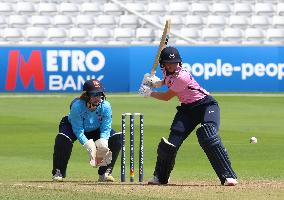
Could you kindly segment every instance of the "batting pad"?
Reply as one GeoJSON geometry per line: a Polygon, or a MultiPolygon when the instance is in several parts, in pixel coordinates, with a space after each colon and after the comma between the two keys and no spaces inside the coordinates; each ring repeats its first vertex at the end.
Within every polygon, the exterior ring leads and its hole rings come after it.
{"type": "Polygon", "coordinates": [[[155,174],[158,178],[160,183],[163,184],[167,184],[170,176],[170,174],[175,164],[175,160],[177,152],[177,150],[175,146],[167,141],[165,138],[162,138],[161,141],[158,146],[157,153],[158,154],[157,159],[154,176],[155,174]]]}
{"type": "Polygon", "coordinates": [[[220,138],[217,132],[217,130],[213,124],[203,124],[199,129],[198,127],[197,134],[198,140],[200,145],[206,154],[212,166],[215,171],[221,182],[223,185],[226,179],[227,178],[232,178],[236,179],[237,177],[231,166],[231,162],[230,162],[228,154],[222,143],[220,138]]]}

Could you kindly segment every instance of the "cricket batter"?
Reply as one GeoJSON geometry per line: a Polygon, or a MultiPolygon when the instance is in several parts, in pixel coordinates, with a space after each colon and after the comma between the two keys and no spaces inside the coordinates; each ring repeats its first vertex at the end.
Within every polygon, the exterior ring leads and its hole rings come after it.
{"type": "Polygon", "coordinates": [[[177,112],[172,123],[168,140],[163,137],[157,148],[157,158],[154,175],[148,182],[148,184],[167,184],[172,170],[175,164],[175,160],[177,152],[183,142],[195,128],[196,126],[200,124],[200,126],[197,130],[196,134],[201,147],[207,156],[222,185],[231,186],[237,185],[237,177],[232,168],[227,151],[221,141],[221,139],[218,133],[220,122],[220,110],[217,101],[204,89],[197,83],[188,71],[182,68],[182,60],[178,51],[175,47],[167,47],[162,50],[159,61],[164,76],[163,80],[149,74],[145,74],[143,81],[139,90],[139,94],[145,97],[150,96],[159,100],[168,101],[176,95],[181,103],[181,105],[177,107],[177,112]],[[169,88],[167,92],[153,92],[151,88],[157,88],[163,85],[165,85],[169,88]]]}
{"type": "Polygon", "coordinates": [[[111,174],[121,148],[120,133],[116,133],[111,127],[112,123],[112,109],[110,104],[106,99],[103,87],[98,80],[92,79],[85,82],[83,86],[83,91],[80,97],[73,100],[70,106],[70,112],[67,116],[63,117],[59,125],[59,133],[55,139],[53,158],[53,168],[52,173],[54,181],[62,181],[66,176],[67,165],[71,155],[73,144],[77,139],[87,151],[90,159],[90,165],[93,167],[98,167],[99,181],[104,182],[113,182],[114,180],[111,174]]]}

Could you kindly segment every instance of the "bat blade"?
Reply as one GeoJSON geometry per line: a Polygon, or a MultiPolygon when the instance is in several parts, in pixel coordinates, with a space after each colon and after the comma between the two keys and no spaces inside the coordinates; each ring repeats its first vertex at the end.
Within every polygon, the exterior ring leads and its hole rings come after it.
{"type": "Polygon", "coordinates": [[[151,70],[151,75],[155,75],[156,71],[156,69],[159,63],[159,59],[161,52],[166,46],[168,42],[169,38],[170,28],[170,24],[171,24],[170,20],[166,20],[166,21],[163,32],[159,47],[151,70]]]}

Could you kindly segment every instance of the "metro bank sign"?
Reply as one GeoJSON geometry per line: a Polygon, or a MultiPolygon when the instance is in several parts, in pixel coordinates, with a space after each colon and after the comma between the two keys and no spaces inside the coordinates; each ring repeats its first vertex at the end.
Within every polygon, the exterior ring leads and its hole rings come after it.
{"type": "Polygon", "coordinates": [[[28,51],[14,50],[9,50],[7,53],[7,61],[1,63],[7,63],[5,80],[5,86],[3,89],[7,91],[23,91],[27,90],[34,91],[80,91],[84,82],[89,79],[94,78],[101,80],[105,77],[99,72],[105,67],[105,57],[101,51],[97,50],[90,50],[86,51],[80,50],[50,50],[32,50],[28,51]]]}

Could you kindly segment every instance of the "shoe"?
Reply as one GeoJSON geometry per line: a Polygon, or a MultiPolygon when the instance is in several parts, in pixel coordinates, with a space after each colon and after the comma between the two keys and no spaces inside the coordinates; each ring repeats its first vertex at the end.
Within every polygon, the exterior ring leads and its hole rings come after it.
{"type": "Polygon", "coordinates": [[[238,183],[236,179],[232,178],[226,178],[224,185],[225,186],[236,186],[238,183]]]}
{"type": "Polygon", "coordinates": [[[100,175],[99,176],[98,182],[114,182],[115,180],[111,174],[110,174],[104,173],[106,174],[100,175]]]}
{"type": "Polygon", "coordinates": [[[148,184],[151,185],[157,185],[161,184],[157,176],[153,176],[153,177],[149,179],[148,184]]]}
{"type": "MultiPolygon", "coordinates": [[[[163,183],[160,183],[160,182],[157,176],[154,175],[152,178],[151,177],[149,181],[148,179],[148,184],[151,185],[158,185],[163,183]]],[[[168,184],[170,181],[170,176],[168,179],[168,184]]]]}
{"type": "Polygon", "coordinates": [[[52,180],[56,182],[62,182],[63,180],[63,176],[58,168],[57,170],[56,168],[56,173],[53,175],[52,180]]]}

